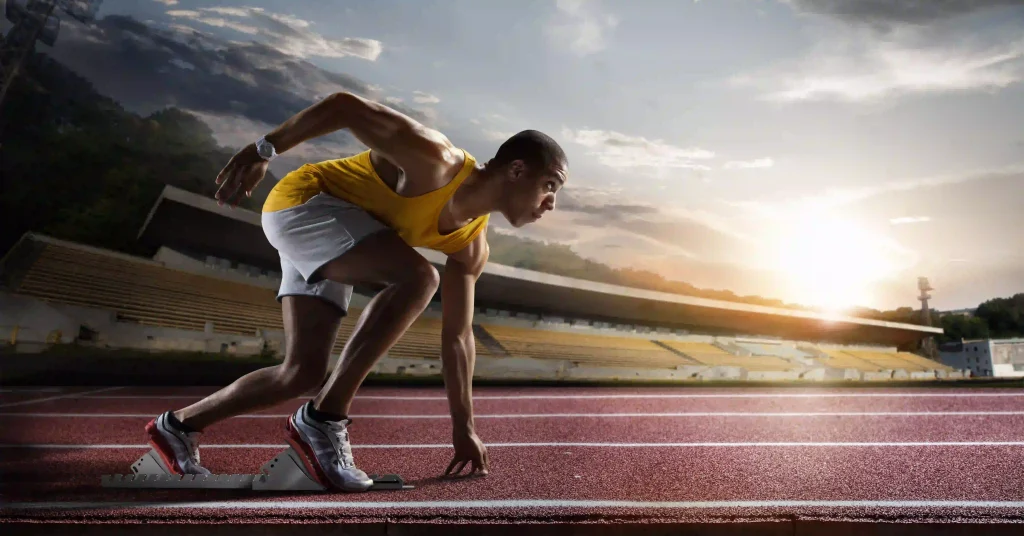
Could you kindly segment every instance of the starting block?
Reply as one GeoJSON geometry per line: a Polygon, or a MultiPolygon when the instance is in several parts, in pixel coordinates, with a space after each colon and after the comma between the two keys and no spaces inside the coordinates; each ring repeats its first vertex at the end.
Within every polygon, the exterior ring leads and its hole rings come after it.
{"type": "MultiPolygon", "coordinates": [[[[260,474],[176,475],[169,470],[155,451],[151,450],[138,459],[131,467],[132,475],[103,475],[101,479],[102,488],[162,489],[250,489],[260,491],[324,491],[328,490],[307,473],[300,453],[289,447],[262,466],[260,474]]],[[[369,490],[407,490],[415,487],[406,484],[399,475],[368,475],[374,482],[369,490]]]]}

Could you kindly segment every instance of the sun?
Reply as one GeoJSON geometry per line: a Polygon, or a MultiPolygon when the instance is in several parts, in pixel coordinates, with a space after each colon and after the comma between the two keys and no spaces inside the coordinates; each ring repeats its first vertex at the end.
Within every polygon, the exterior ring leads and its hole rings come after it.
{"type": "Polygon", "coordinates": [[[874,287],[877,282],[895,273],[898,267],[884,239],[872,235],[856,225],[830,216],[821,214],[799,218],[789,222],[778,232],[774,249],[774,268],[788,281],[792,300],[820,308],[827,313],[838,314],[851,308],[872,301],[874,287]]]}

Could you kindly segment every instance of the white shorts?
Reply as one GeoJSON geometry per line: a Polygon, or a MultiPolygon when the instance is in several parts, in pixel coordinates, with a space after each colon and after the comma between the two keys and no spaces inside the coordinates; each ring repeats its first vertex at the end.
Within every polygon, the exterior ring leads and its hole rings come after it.
{"type": "Polygon", "coordinates": [[[360,207],[326,193],[320,193],[301,205],[277,211],[262,213],[262,227],[271,245],[277,249],[281,260],[282,278],[277,298],[279,303],[284,296],[299,295],[318,297],[334,304],[346,315],[353,291],[353,286],[325,279],[319,273],[320,268],[343,255],[363,239],[375,233],[389,228],[360,207]]]}

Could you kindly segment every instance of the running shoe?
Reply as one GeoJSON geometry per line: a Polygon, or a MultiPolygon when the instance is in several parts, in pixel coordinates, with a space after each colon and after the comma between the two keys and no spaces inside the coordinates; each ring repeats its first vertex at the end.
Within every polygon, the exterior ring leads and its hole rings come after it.
{"type": "Polygon", "coordinates": [[[168,418],[172,412],[168,411],[155,418],[147,424],[145,428],[149,438],[149,443],[160,456],[166,468],[178,475],[208,475],[212,472],[201,466],[200,455],[198,445],[198,432],[187,433],[173,425],[168,418]]]}
{"type": "Polygon", "coordinates": [[[287,420],[288,443],[302,456],[308,473],[323,486],[349,492],[360,492],[368,490],[374,483],[366,473],[356,467],[349,439],[348,427],[352,420],[346,419],[335,422],[314,420],[308,412],[311,401],[303,405],[287,420]]]}

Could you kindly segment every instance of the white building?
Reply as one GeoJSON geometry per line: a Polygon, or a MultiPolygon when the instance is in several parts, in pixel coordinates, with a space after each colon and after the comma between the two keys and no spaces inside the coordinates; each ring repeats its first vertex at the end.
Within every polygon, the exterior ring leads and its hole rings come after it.
{"type": "Polygon", "coordinates": [[[958,369],[970,370],[974,376],[982,377],[986,376],[995,377],[1024,377],[1024,339],[1016,339],[980,340],[966,340],[959,343],[942,344],[939,349],[939,356],[942,363],[958,369]]]}

